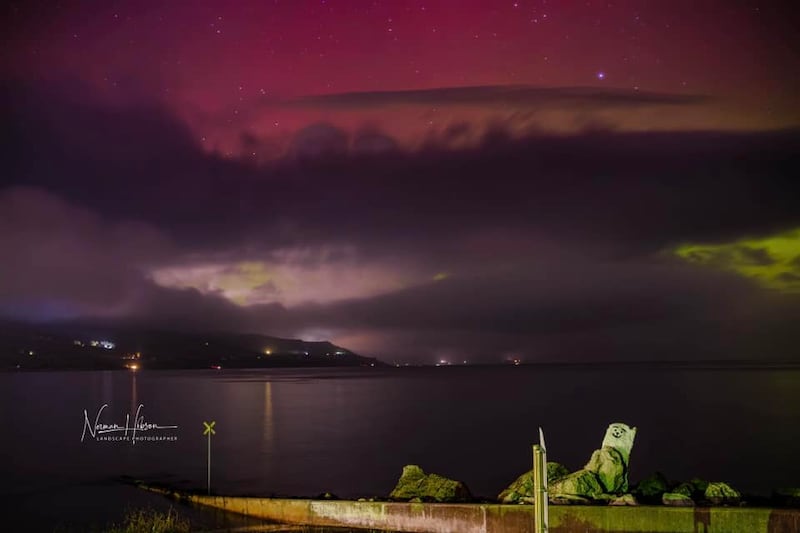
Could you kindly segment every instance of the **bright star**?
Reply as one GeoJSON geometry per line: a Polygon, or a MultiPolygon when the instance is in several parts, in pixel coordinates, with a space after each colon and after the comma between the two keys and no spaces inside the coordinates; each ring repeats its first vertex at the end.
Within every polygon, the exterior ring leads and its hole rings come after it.
{"type": "Polygon", "coordinates": [[[601,80],[605,79],[605,73],[601,71],[596,74],[597,79],[601,80]]]}

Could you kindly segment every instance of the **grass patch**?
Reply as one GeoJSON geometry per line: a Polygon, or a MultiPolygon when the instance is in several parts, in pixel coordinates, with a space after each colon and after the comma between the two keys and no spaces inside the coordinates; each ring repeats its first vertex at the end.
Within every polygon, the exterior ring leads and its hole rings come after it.
{"type": "Polygon", "coordinates": [[[148,509],[139,509],[127,511],[122,524],[115,524],[104,530],[104,533],[190,533],[190,523],[187,519],[180,517],[174,509],[170,508],[166,513],[148,509]]]}

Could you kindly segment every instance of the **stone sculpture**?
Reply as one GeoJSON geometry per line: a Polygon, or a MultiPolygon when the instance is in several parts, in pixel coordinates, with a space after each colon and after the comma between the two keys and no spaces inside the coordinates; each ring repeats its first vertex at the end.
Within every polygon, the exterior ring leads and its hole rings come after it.
{"type": "Polygon", "coordinates": [[[623,423],[612,423],[608,427],[600,449],[594,451],[584,468],[552,483],[549,489],[550,496],[555,502],[566,501],[581,501],[582,499],[599,500],[611,499],[613,495],[625,494],[628,489],[628,474],[630,454],[635,440],[636,430],[623,423]]]}
{"type": "MultiPolygon", "coordinates": [[[[588,463],[580,470],[570,473],[562,466],[555,463],[547,463],[548,471],[549,493],[551,501],[558,503],[577,503],[595,500],[614,500],[616,496],[626,493],[628,489],[628,465],[637,430],[623,423],[613,423],[608,426],[600,449],[594,451],[588,463]]],[[[532,503],[532,472],[527,472],[516,480],[497,497],[503,503],[532,503]]],[[[636,505],[636,500],[632,497],[625,499],[618,499],[617,505],[636,505]]]]}

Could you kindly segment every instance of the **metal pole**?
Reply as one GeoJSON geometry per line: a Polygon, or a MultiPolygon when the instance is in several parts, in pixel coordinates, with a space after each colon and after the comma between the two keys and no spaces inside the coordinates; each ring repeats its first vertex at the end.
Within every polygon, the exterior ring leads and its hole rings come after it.
{"type": "Polygon", "coordinates": [[[547,449],[542,429],[539,426],[539,442],[541,449],[541,457],[542,483],[540,487],[540,498],[542,511],[541,512],[543,532],[549,532],[549,502],[548,487],[549,483],[547,475],[547,449]]]}
{"type": "Polygon", "coordinates": [[[208,435],[208,444],[207,467],[207,491],[210,496],[211,463],[211,437],[215,432],[214,427],[216,422],[212,420],[211,422],[203,422],[204,428],[204,433],[202,434],[208,435]]]}
{"type": "Polygon", "coordinates": [[[533,533],[539,533],[539,527],[538,512],[539,506],[537,505],[538,491],[538,466],[537,454],[539,446],[535,444],[532,447],[532,483],[533,481],[532,493],[534,506],[533,517],[533,533]]]}
{"type": "Polygon", "coordinates": [[[546,533],[545,505],[544,498],[546,494],[543,487],[544,481],[544,476],[542,460],[543,456],[542,449],[539,445],[533,445],[533,458],[534,466],[533,470],[534,508],[534,519],[535,533],[546,533]]]}

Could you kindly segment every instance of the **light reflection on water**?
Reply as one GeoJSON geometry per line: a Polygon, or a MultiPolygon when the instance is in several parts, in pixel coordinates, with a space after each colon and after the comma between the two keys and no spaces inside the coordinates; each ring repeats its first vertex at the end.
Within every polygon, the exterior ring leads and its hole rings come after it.
{"type": "Polygon", "coordinates": [[[273,411],[272,396],[272,382],[267,380],[264,384],[264,403],[263,426],[263,441],[264,446],[263,450],[270,451],[271,449],[274,437],[273,411]]]}

